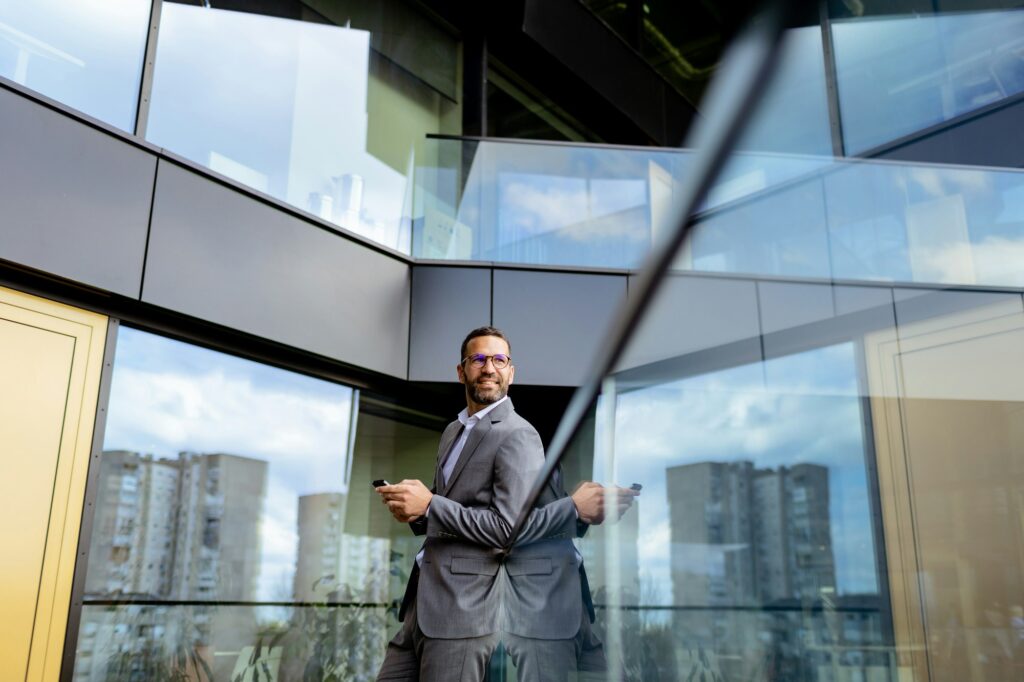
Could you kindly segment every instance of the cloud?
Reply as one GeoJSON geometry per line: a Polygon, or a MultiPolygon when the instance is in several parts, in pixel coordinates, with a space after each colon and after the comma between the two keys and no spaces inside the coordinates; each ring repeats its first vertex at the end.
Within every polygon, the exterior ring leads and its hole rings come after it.
{"type": "Polygon", "coordinates": [[[992,173],[984,171],[923,166],[905,168],[906,177],[910,182],[914,183],[927,194],[934,197],[943,197],[951,194],[962,193],[970,195],[984,193],[992,190],[992,173]]]}
{"type": "Polygon", "coordinates": [[[304,493],[321,490],[326,484],[340,491],[345,484],[341,468],[348,442],[348,424],[352,394],[350,389],[338,385],[332,400],[321,394],[304,396],[293,391],[276,388],[271,381],[257,384],[249,377],[232,375],[215,366],[188,372],[162,366],[147,370],[130,367],[115,367],[104,449],[131,449],[171,458],[181,451],[238,454],[270,462],[272,475],[283,477],[304,493]]]}
{"type": "Polygon", "coordinates": [[[585,186],[583,178],[563,178],[561,183],[552,182],[550,178],[536,176],[533,183],[526,181],[512,181],[501,188],[501,209],[502,231],[513,235],[512,229],[519,229],[528,236],[557,231],[559,235],[578,241],[587,242],[604,239],[626,239],[638,240],[650,238],[645,203],[626,200],[632,195],[628,191],[619,198],[624,205],[618,206],[606,188],[603,200],[595,199],[585,186]]]}
{"type": "Polygon", "coordinates": [[[980,283],[991,285],[1024,286],[1024,268],[1020,267],[1024,259],[1024,240],[1001,237],[990,237],[975,243],[964,241],[929,247],[915,248],[913,261],[916,278],[945,283],[969,284],[980,283]]]}
{"type": "Polygon", "coordinates": [[[347,486],[345,465],[353,391],[347,387],[307,377],[133,330],[126,330],[119,335],[104,449],[123,449],[172,458],[182,451],[235,454],[267,462],[267,493],[261,505],[252,509],[260,524],[260,565],[258,599],[282,599],[282,590],[291,590],[298,552],[297,506],[300,495],[329,491],[346,492],[347,486]]]}

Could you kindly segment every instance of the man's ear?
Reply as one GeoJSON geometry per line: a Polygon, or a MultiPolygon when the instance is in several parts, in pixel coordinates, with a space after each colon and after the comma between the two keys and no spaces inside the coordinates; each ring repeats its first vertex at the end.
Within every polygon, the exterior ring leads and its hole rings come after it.
{"type": "Polygon", "coordinates": [[[465,376],[463,367],[461,363],[456,366],[458,379],[460,384],[465,384],[465,376]]]}
{"type": "Polygon", "coordinates": [[[510,386],[514,381],[515,368],[513,364],[509,368],[510,370],[508,382],[510,386]]]}

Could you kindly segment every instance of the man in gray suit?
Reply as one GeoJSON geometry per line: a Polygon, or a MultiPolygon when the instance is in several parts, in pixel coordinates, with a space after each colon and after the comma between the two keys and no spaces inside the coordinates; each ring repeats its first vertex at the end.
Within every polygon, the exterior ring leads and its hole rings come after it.
{"type": "MultiPolygon", "coordinates": [[[[539,502],[545,505],[534,509],[511,555],[503,552],[513,525],[544,462],[543,446],[535,429],[515,412],[506,392],[514,377],[509,341],[499,329],[485,327],[471,331],[463,343],[457,375],[466,388],[467,407],[442,435],[432,490],[416,479],[377,488],[393,515],[427,538],[416,560],[398,618],[404,623],[389,645],[377,680],[480,680],[496,644],[503,635],[521,679],[542,679],[544,670],[559,676],[582,660],[585,668],[604,665],[599,641],[589,632],[593,612],[580,561],[570,539],[584,531],[588,522],[600,523],[604,517],[605,488],[595,483],[584,484],[569,498],[558,481],[550,481],[539,502]]],[[[620,511],[628,506],[634,492],[618,488],[620,511]]]]}

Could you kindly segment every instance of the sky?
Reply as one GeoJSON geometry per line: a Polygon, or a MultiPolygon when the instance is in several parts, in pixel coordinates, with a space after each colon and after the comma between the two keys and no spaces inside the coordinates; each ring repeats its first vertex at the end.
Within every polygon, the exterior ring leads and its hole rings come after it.
{"type": "Polygon", "coordinates": [[[298,496],[317,492],[347,492],[345,463],[353,392],[350,388],[125,327],[119,330],[104,446],[105,450],[122,449],[176,459],[178,452],[225,453],[263,460],[268,463],[267,495],[260,508],[261,566],[257,595],[259,599],[280,600],[285,585],[290,589],[298,548],[297,521],[298,496]]]}
{"type": "Polygon", "coordinates": [[[847,343],[774,360],[650,386],[619,395],[615,407],[614,474],[608,475],[599,457],[595,463],[595,479],[607,483],[644,485],[636,510],[640,514],[638,539],[639,572],[661,588],[646,596],[658,604],[671,604],[671,534],[665,472],[669,467],[698,462],[752,462],[757,469],[807,463],[823,465],[829,469],[830,521],[839,594],[877,592],[875,557],[867,484],[865,450],[853,344],[847,343]]]}

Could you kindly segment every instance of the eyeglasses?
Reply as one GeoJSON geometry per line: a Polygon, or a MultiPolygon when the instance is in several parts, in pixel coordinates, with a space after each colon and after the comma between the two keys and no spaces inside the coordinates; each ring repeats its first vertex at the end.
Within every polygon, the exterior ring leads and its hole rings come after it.
{"type": "Polygon", "coordinates": [[[491,360],[494,368],[500,370],[504,369],[510,365],[511,361],[510,356],[503,354],[486,355],[484,354],[474,354],[464,357],[462,362],[476,369],[482,369],[486,364],[488,359],[491,360]]]}

